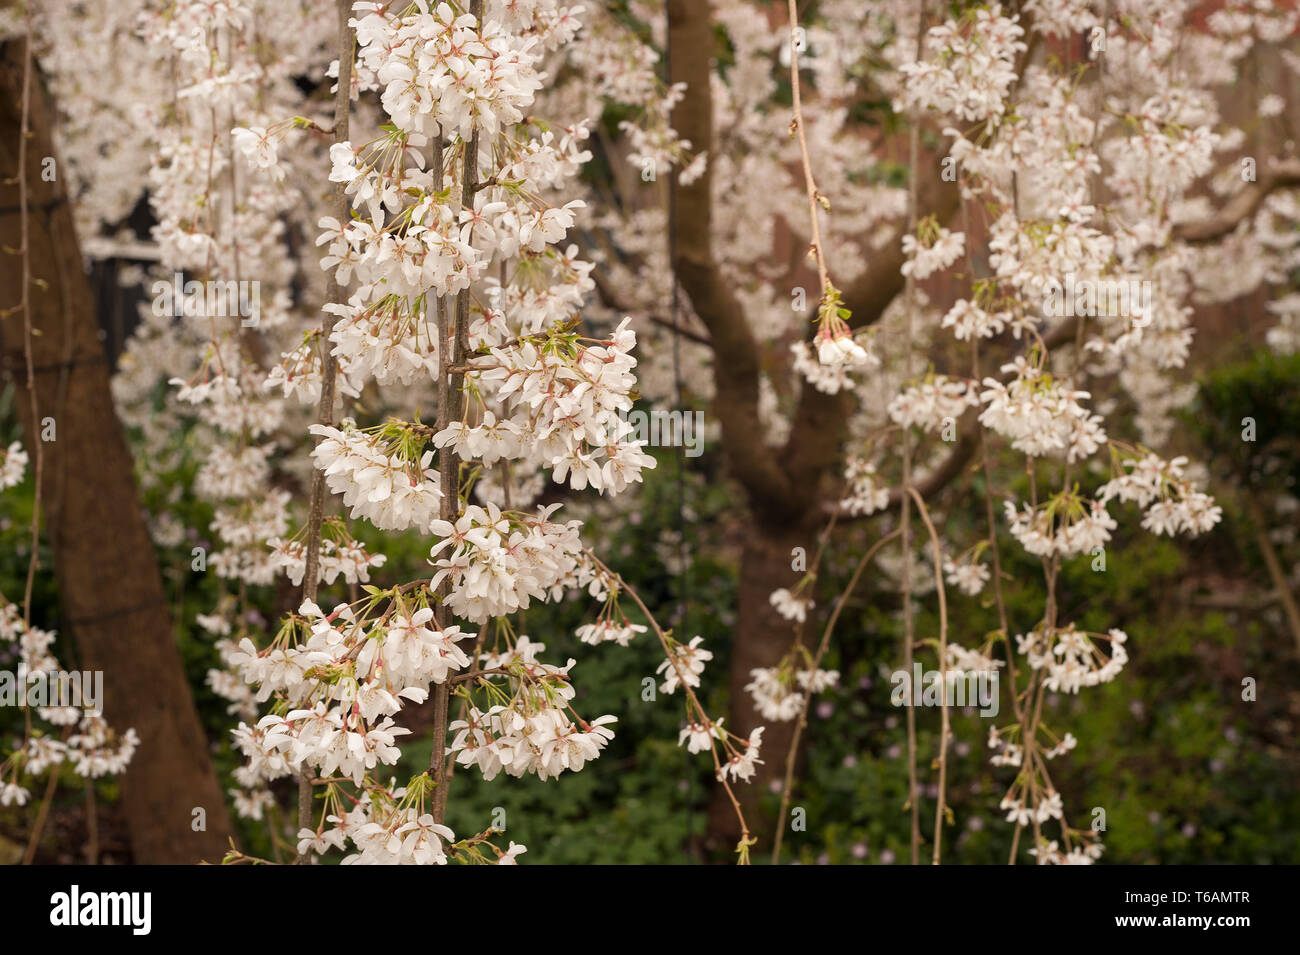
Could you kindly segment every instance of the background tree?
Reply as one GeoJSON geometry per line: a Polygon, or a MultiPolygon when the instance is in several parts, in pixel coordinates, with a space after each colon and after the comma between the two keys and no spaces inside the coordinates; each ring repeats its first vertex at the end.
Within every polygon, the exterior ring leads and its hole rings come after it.
{"type": "Polygon", "coordinates": [[[143,863],[188,863],[219,858],[227,847],[231,831],[224,796],[218,784],[179,655],[154,551],[140,510],[131,459],[112,402],[108,367],[83,266],[51,127],[53,112],[38,78],[31,84],[25,169],[17,168],[23,117],[25,41],[12,38],[4,44],[0,76],[0,141],[4,166],[0,208],[8,254],[0,257],[0,286],[10,300],[23,286],[23,254],[30,261],[29,317],[9,303],[3,315],[4,372],[15,388],[29,459],[45,458],[41,476],[42,523],[53,558],[61,596],[59,625],[74,638],[84,668],[104,671],[105,716],[116,725],[136,728],[141,745],[122,784],[122,799],[135,859],[143,863]],[[24,340],[24,317],[30,318],[36,406],[42,418],[32,421],[24,340]],[[24,233],[20,228],[19,175],[27,181],[29,214],[24,233]],[[20,254],[19,235],[28,245],[20,254]]]}
{"type": "MultiPolygon", "coordinates": [[[[1142,498],[1148,530],[1206,532],[1219,518],[1196,465],[1173,464],[1192,448],[1174,419],[1201,367],[1221,361],[1223,303],[1249,301],[1251,321],[1294,276],[1296,167],[1283,142],[1294,108],[1277,92],[1294,70],[1296,12],[1285,5],[1045,2],[981,5],[635,1],[585,5],[582,24],[525,124],[586,143],[594,158],[573,188],[589,203],[570,233],[598,294],[573,311],[585,332],[603,334],[628,314],[638,331],[640,408],[702,409],[720,449],[649,476],[643,512],[586,503],[537,474],[486,477],[474,493],[564,503],[646,578],[645,585],[610,558],[683,642],[700,633],[728,678],[707,667],[701,693],[730,706],[726,725],[742,734],[764,725],[763,760],[740,799],[766,845],[802,772],[786,757],[810,712],[855,708],[857,724],[824,717],[857,747],[841,753],[830,729],[818,731],[798,793],[828,818],[861,818],[827,782],[835,753],[876,816],[910,830],[890,855],[921,859],[921,812],[935,808],[935,856],[951,798],[965,819],[982,818],[951,783],[950,759],[981,786],[997,786],[956,713],[898,714],[880,694],[881,678],[916,661],[958,672],[1014,663],[1016,638],[1041,634],[1106,633],[1120,621],[1162,667],[1134,659],[1145,706],[1170,693],[1206,706],[1215,668],[1193,657],[1213,646],[1225,672],[1262,663],[1228,646],[1231,626],[1178,618],[1167,641],[1153,624],[1205,598],[1204,543],[1183,552],[1107,523],[1113,494],[1142,498]],[[1140,276],[1156,286],[1149,315],[1061,315],[1041,297],[1043,281],[1069,272],[1091,281],[1140,276]],[[1095,536],[1116,572],[1107,576],[1050,540],[1055,532],[1095,536]],[[839,689],[804,693],[796,681],[831,679],[822,665],[841,669],[839,689]],[[1160,478],[1144,491],[1122,477],[1141,460],[1160,478]],[[1181,560],[1196,569],[1175,590],[1170,578],[1181,560]],[[902,788],[888,753],[904,745],[902,788]],[[582,128],[553,122],[551,115],[590,117],[582,128]]],[[[217,331],[145,312],[114,385],[135,444],[155,539],[166,552],[212,530],[222,581],[186,576],[181,644],[242,719],[255,712],[248,687],[218,666],[203,631],[231,625],[255,635],[298,602],[276,575],[296,565],[288,528],[308,484],[301,410],[282,411],[260,386],[268,374],[285,398],[314,386],[323,341],[355,363],[367,353],[320,321],[327,291],[312,247],[320,214],[340,216],[323,186],[333,36],[293,4],[140,5],[91,11],[53,0],[51,73],[71,94],[63,110],[80,210],[97,251],[216,278],[259,276],[275,308],[261,329],[217,331]],[[235,346],[238,403],[209,385],[210,343],[235,346]],[[125,242],[119,225],[143,194],[159,220],[151,242],[125,242]],[[145,64],[114,84],[81,83],[88,62],[105,75],[124,62],[145,64]],[[241,479],[266,464],[272,490],[241,479]],[[180,402],[159,397],[171,377],[183,383],[180,402]],[[118,29],[143,13],[141,33],[118,29]]],[[[1016,726],[1069,716],[1091,743],[1120,736],[1125,703],[1107,686],[1086,718],[1022,660],[1016,726]]],[[[664,661],[635,641],[594,696],[653,736],[677,711],[620,690],[664,661]]],[[[345,392],[344,414],[412,416],[435,403],[427,380],[345,392]]],[[[420,542],[397,533],[358,542],[348,521],[324,521],[332,545],[385,551],[384,585],[421,566],[420,542]]],[[[963,851],[1016,858],[1048,846],[1023,818],[1001,839],[961,833],[963,851]]],[[[523,36],[566,14],[555,5],[487,2],[523,36]]],[[[528,628],[562,647],[583,620],[552,609],[528,613],[528,628]]],[[[711,848],[728,853],[742,835],[721,789],[710,812],[711,848]]],[[[1296,350],[1296,298],[1272,300],[1271,347],[1296,350]]],[[[471,323],[497,321],[493,275],[456,302],[471,323]]],[[[1207,730],[1188,750],[1222,764],[1206,735],[1214,718],[1189,710],[1168,715],[1207,730]]],[[[619,811],[599,825],[636,833],[635,795],[620,789],[619,811]]],[[[649,743],[623,750],[624,765],[679,766],[649,743]]],[[[367,75],[355,108],[363,124],[383,121],[367,75]]],[[[1062,769],[1052,789],[1082,799],[1083,787],[1062,769]]],[[[339,225],[327,249],[334,267],[349,253],[339,225]]],[[[1126,859],[1159,849],[1124,835],[1126,859]]],[[[222,704],[207,700],[210,729],[222,732],[222,704]]],[[[392,18],[423,7],[384,8],[392,18]]]]}

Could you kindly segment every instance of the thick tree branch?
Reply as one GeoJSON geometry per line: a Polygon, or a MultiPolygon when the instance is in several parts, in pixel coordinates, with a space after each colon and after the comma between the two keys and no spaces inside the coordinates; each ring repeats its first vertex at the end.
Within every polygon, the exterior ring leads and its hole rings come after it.
{"type": "Polygon", "coordinates": [[[648,312],[644,317],[651,323],[681,335],[685,339],[712,349],[713,345],[711,340],[706,334],[681,326],[674,326],[671,320],[648,312]]]}
{"type": "Polygon", "coordinates": [[[1173,229],[1173,237],[1182,241],[1194,244],[1209,243],[1230,234],[1240,223],[1253,216],[1265,199],[1275,190],[1300,186],[1300,160],[1292,159],[1272,165],[1253,187],[1249,187],[1236,195],[1211,218],[1181,225],[1173,229]]]}
{"type": "Polygon", "coordinates": [[[671,320],[655,314],[629,307],[619,298],[608,279],[598,270],[593,270],[591,277],[595,283],[597,292],[604,305],[624,315],[639,312],[651,323],[676,332],[686,339],[711,348],[713,344],[706,334],[682,325],[674,326],[671,320]]]}
{"type": "MultiPolygon", "coordinates": [[[[679,183],[674,268],[695,312],[706,327],[718,359],[712,364],[716,394],[714,408],[721,426],[723,447],[731,471],[744,488],[756,510],[786,507],[791,498],[791,485],[764,442],[758,411],[760,363],[758,349],[740,303],[714,257],[712,246],[712,161],[702,175],[689,184],[679,183]]],[[[709,3],[698,0],[669,0],[668,25],[670,36],[670,69],[674,82],[686,82],[686,93],[670,114],[673,128],[697,150],[716,150],[713,125],[711,84],[714,35],[709,3]]]]}
{"type": "Polygon", "coordinates": [[[134,727],[140,739],[134,758],[117,782],[135,863],[188,864],[219,859],[227,848],[232,828],[176,642],[158,563],[140,502],[127,442],[113,406],[109,364],[98,339],[96,307],[85,273],[63,175],[53,179],[41,175],[46,156],[64,168],[53,143],[57,110],[34,75],[23,165],[17,161],[22,127],[23,39],[0,44],[0,233],[9,238],[20,234],[20,178],[28,191],[30,275],[17,255],[0,255],[0,355],[17,391],[13,404],[32,460],[40,453],[47,462],[42,474],[46,538],[53,554],[59,596],[61,640],[73,640],[82,669],[103,672],[103,715],[119,733],[134,727]],[[33,333],[30,344],[33,384],[27,384],[23,312],[10,308],[26,285],[33,333]],[[203,810],[207,828],[199,832],[191,827],[194,810],[203,810]],[[40,419],[33,418],[28,387],[37,390],[40,419]]]}

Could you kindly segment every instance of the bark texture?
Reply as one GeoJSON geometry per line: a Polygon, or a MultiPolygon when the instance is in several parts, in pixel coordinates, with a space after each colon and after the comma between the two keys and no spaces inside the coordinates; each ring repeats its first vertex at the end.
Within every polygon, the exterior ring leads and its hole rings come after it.
{"type": "MultiPolygon", "coordinates": [[[[39,417],[53,419],[55,440],[41,442],[42,423],[31,421],[24,350],[24,319],[18,311],[5,315],[0,331],[4,373],[16,383],[25,441],[34,464],[38,441],[44,454],[43,529],[51,545],[62,601],[61,628],[73,638],[80,654],[79,667],[104,670],[104,714],[115,728],[135,728],[141,743],[121,782],[123,807],[137,864],[182,864],[219,860],[228,846],[231,824],[174,638],[157,561],[139,502],[130,455],[109,393],[110,376],[58,163],[52,183],[42,180],[45,157],[55,157],[52,139],[53,107],[33,79],[25,176],[28,190],[33,354],[39,417]],[[193,810],[206,812],[206,831],[193,831],[193,810]]],[[[0,228],[4,245],[16,251],[21,242],[17,170],[21,119],[23,40],[15,39],[0,47],[0,228]]],[[[0,253],[0,295],[6,310],[20,299],[22,275],[19,255],[0,253]]]]}

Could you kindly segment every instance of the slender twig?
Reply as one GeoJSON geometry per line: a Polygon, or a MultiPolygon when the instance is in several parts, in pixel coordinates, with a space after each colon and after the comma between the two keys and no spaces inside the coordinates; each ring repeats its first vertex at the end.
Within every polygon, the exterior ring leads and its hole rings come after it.
{"type": "MultiPolygon", "coordinates": [[[[840,596],[828,620],[810,667],[815,673],[828,650],[830,638],[840,615],[867,565],[880,549],[902,532],[895,530],[881,538],[870,548],[859,562],[844,591],[840,596]]],[[[812,693],[805,693],[799,716],[795,725],[794,735],[787,755],[781,805],[777,820],[784,820],[787,812],[794,780],[795,758],[802,733],[807,725],[807,717],[812,693]]],[[[773,865],[779,864],[784,831],[784,825],[778,825],[771,861],[773,865]]]]}
{"type": "Polygon", "coordinates": [[[940,614],[940,644],[939,648],[941,729],[939,752],[939,779],[931,864],[938,865],[940,861],[943,822],[945,814],[947,751],[948,747],[949,727],[947,668],[947,634],[948,624],[946,594],[942,573],[942,554],[940,542],[924,501],[914,488],[909,487],[908,491],[917,504],[918,512],[930,536],[933,550],[933,562],[940,614]]]}
{"type": "Polygon", "coordinates": [[[711,751],[717,778],[728,796],[738,821],[743,836],[737,850],[741,853],[739,864],[749,864],[748,847],[753,842],[739,801],[725,777],[714,740],[713,731],[714,723],[705,710],[688,682],[677,655],[671,648],[666,634],[635,590],[628,585],[625,580],[597,558],[589,551],[584,551],[594,564],[612,579],[621,591],[630,596],[652,627],[668,660],[678,675],[678,680],[688,700],[688,706],[692,706],[703,721],[709,733],[711,751]]]}
{"type": "MultiPolygon", "coordinates": [[[[1024,726],[1020,703],[1015,655],[1016,651],[1009,634],[1009,625],[1002,580],[1002,568],[993,500],[993,481],[986,429],[977,422],[980,465],[985,480],[984,499],[987,530],[987,544],[991,552],[993,589],[1002,640],[1006,653],[1012,705],[1017,725],[1024,726]]],[[[972,339],[971,380],[981,382],[979,340],[977,336],[972,339]]],[[[1018,851],[1019,833],[1018,828],[1014,833],[1007,865],[1014,865],[1018,851]]],[[[968,274],[974,279],[975,269],[969,241],[966,242],[965,253],[968,274]]],[[[965,233],[971,236],[971,230],[968,205],[963,200],[962,211],[965,233]]]]}
{"type": "Polygon", "coordinates": [[[29,865],[33,863],[42,833],[46,823],[53,798],[58,782],[58,767],[54,766],[49,769],[50,774],[34,826],[22,859],[22,865],[29,865]]]}
{"type": "Polygon", "coordinates": [[[790,24],[790,70],[793,104],[792,130],[797,134],[809,208],[811,236],[811,249],[814,255],[819,277],[819,293],[824,296],[830,286],[829,274],[825,263],[820,234],[818,208],[823,200],[817,188],[811,165],[811,160],[805,130],[805,124],[802,108],[799,72],[799,23],[796,0],[787,0],[790,24]]]}
{"type": "MultiPolygon", "coordinates": [[[[351,4],[346,0],[337,0],[338,22],[337,46],[339,55],[338,79],[335,101],[334,143],[339,144],[348,141],[352,65],[354,38],[349,22],[351,4]]],[[[325,476],[321,469],[313,469],[306,540],[305,570],[303,584],[303,600],[315,600],[319,583],[321,536],[325,497],[325,476]]],[[[322,382],[317,417],[318,423],[330,426],[333,422],[338,362],[332,353],[329,338],[338,317],[332,313],[325,313],[321,340],[322,382]]],[[[309,771],[305,770],[298,791],[298,830],[311,828],[312,787],[309,771]]],[[[340,223],[348,220],[348,202],[345,182],[336,185],[334,198],[335,210],[340,223]]],[[[338,283],[336,271],[330,271],[326,297],[330,303],[342,301],[345,295],[338,283]]],[[[306,851],[298,854],[294,864],[305,864],[310,856],[306,851]]]]}
{"type": "MultiPolygon", "coordinates": [[[[902,577],[904,632],[904,669],[910,674],[913,670],[915,643],[911,572],[912,568],[910,496],[907,492],[912,491],[912,437],[910,427],[903,430],[902,479],[904,493],[901,501],[902,577]]],[[[906,712],[908,751],[908,806],[911,814],[910,851],[911,864],[918,865],[920,860],[920,840],[919,791],[917,777],[917,748],[915,707],[908,707],[906,712]]],[[[919,118],[913,116],[909,137],[908,234],[915,235],[917,226],[919,139],[919,118]]],[[[914,276],[909,269],[905,282],[904,350],[905,354],[905,380],[911,381],[913,373],[913,326],[916,303],[916,288],[914,276]]],[[[922,58],[926,15],[925,4],[922,0],[918,10],[916,61],[922,58]]]]}
{"type": "Polygon", "coordinates": [[[32,72],[32,23],[28,12],[24,39],[23,74],[20,134],[18,153],[17,183],[19,192],[21,243],[21,283],[19,307],[23,315],[26,380],[30,406],[32,433],[30,437],[35,460],[34,473],[34,499],[30,530],[30,552],[25,586],[23,607],[24,627],[30,628],[34,579],[39,563],[39,547],[44,457],[35,373],[33,334],[30,293],[32,283],[29,226],[29,200],[27,177],[27,146],[30,135],[30,105],[32,72]]]}
{"type": "Polygon", "coordinates": [[[99,839],[97,805],[93,779],[85,778],[85,785],[87,837],[86,852],[87,863],[93,865],[99,864],[99,839]]]}
{"type": "Polygon", "coordinates": [[[1300,610],[1269,534],[1269,527],[1251,491],[1247,487],[1240,495],[1248,515],[1255,528],[1255,536],[1269,574],[1283,608],[1298,649],[1300,649],[1300,610]]]}
{"type": "MultiPolygon", "coordinates": [[[[454,370],[455,337],[451,330],[448,299],[439,295],[435,301],[439,368],[437,387],[438,411],[435,432],[445,429],[452,419],[450,380],[454,370]]],[[[429,772],[440,789],[446,781],[443,775],[445,748],[438,745],[439,738],[445,739],[450,687],[445,685],[434,686],[432,701],[434,713],[429,772]]],[[[438,449],[437,457],[442,495],[440,501],[440,519],[452,524],[457,518],[456,484],[455,473],[457,469],[453,450],[449,447],[438,449]]],[[[445,176],[445,154],[442,133],[439,127],[432,152],[432,167],[435,188],[441,190],[445,176]]],[[[450,590],[450,578],[444,578],[436,593],[435,619],[441,631],[450,625],[450,615],[444,602],[450,590]]],[[[473,660],[477,662],[479,654],[476,650],[473,660]]]]}
{"type": "Polygon", "coordinates": [[[485,676],[494,675],[502,675],[510,673],[509,669],[502,667],[496,667],[487,669],[466,671],[450,677],[449,682],[456,683],[469,682],[485,676]]]}
{"type": "MultiPolygon", "coordinates": [[[[439,416],[446,415],[446,422],[459,419],[464,373],[454,368],[464,363],[468,350],[470,290],[466,288],[457,293],[451,326],[440,342],[440,363],[444,363],[449,335],[452,348],[451,367],[442,378],[447,383],[439,416]]],[[[435,767],[434,818],[440,825],[444,820],[448,795],[449,768],[445,752],[450,700],[450,681],[435,685],[433,697],[434,717],[431,757],[438,759],[435,767]]],[[[454,449],[450,445],[439,449],[443,520],[454,521],[459,507],[459,465],[454,449]]],[[[475,128],[462,153],[462,209],[473,209],[477,189],[479,134],[475,128]]],[[[483,0],[472,0],[468,9],[477,24],[482,20],[483,0]]]]}

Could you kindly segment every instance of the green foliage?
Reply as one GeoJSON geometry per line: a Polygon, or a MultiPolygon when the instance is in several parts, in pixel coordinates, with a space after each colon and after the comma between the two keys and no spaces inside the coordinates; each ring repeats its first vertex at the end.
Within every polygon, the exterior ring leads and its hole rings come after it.
{"type": "Polygon", "coordinates": [[[1245,360],[1219,369],[1202,378],[1197,401],[1184,418],[1218,462],[1222,463],[1234,478],[1256,485],[1265,483],[1294,490],[1300,475],[1300,353],[1281,355],[1263,348],[1245,360]]]}
{"type": "MultiPolygon", "coordinates": [[[[1300,768],[1294,746],[1294,691],[1300,675],[1287,634],[1271,614],[1205,609],[1194,602],[1221,581],[1258,575],[1243,558],[1254,546],[1232,520],[1192,545],[1147,535],[1129,511],[1107,552],[1107,571],[1094,572],[1086,555],[1065,564],[1059,584],[1060,618],[1090,630],[1126,629],[1132,660],[1116,682],[1081,693],[1048,697],[1043,718],[1057,733],[1073,732],[1079,747],[1051,765],[1073,826],[1089,826],[1094,806],[1106,810],[1105,863],[1300,862],[1300,768]],[[1258,702],[1241,701],[1241,680],[1258,679],[1258,702]]],[[[518,629],[548,646],[549,659],[574,658],[579,712],[617,715],[616,739],[588,770],[545,782],[501,776],[489,783],[461,768],[452,781],[448,822],[461,837],[482,831],[504,815],[505,838],[528,845],[524,863],[675,863],[699,861],[712,775],[709,760],[677,746],[682,700],[659,693],[655,671],[663,656],[651,634],[639,635],[628,648],[582,645],[572,634],[593,608],[583,599],[529,608],[518,629]],[[655,700],[642,699],[645,679],[654,679],[655,700]]],[[[876,571],[867,573],[840,621],[825,666],[841,670],[840,687],[815,699],[810,712],[807,757],[790,804],[806,813],[807,831],[786,831],[786,861],[875,864],[908,861],[907,710],[891,705],[889,674],[902,665],[902,627],[897,596],[876,571]]],[[[724,714],[737,585],[734,535],[735,495],[710,455],[689,461],[683,483],[687,564],[684,579],[678,573],[678,457],[663,450],[629,514],[598,500],[572,499],[562,511],[587,520],[587,536],[615,570],[633,582],[657,618],[684,640],[699,633],[716,656],[706,670],[702,698],[713,713],[724,714]],[[688,598],[685,621],[678,614],[683,580],[688,598]]],[[[217,663],[212,637],[193,622],[219,602],[225,586],[215,575],[191,570],[191,547],[208,545],[209,508],[185,494],[195,467],[182,432],[173,468],[151,478],[143,495],[149,513],[168,512],[188,531],[180,544],[158,549],[184,663],[224,784],[240,761],[230,747],[226,704],[206,687],[206,671],[217,663]]],[[[988,765],[988,721],[972,711],[954,713],[947,796],[953,819],[944,836],[946,862],[1002,864],[1010,852],[1012,829],[996,808],[1015,771],[988,765]]],[[[1260,422],[1260,449],[1287,446],[1271,436],[1292,421],[1295,370],[1284,360],[1257,356],[1250,364],[1210,377],[1202,390],[1201,433],[1228,451],[1247,408],[1260,422]]],[[[1037,625],[1045,595],[1041,566],[1003,536],[1000,542],[1012,636],[1037,625]]],[[[25,574],[31,479],[5,495],[7,520],[0,523],[0,591],[20,595],[25,574]]],[[[382,587],[427,573],[427,538],[370,533],[365,541],[389,556],[374,581],[382,587]]],[[[922,853],[927,858],[934,816],[938,712],[915,710],[920,758],[922,853]]],[[[951,640],[973,648],[999,625],[990,590],[973,599],[949,589],[951,640]]],[[[817,598],[821,620],[878,529],[848,532],[829,551],[817,598]]],[[[981,480],[943,520],[954,547],[968,546],[985,533],[981,480]]],[[[295,589],[285,586],[246,593],[253,632],[262,631],[295,602],[295,589]]],[[[58,594],[52,573],[38,573],[32,615],[40,626],[58,627],[58,594]]],[[[274,857],[268,832],[283,819],[240,823],[240,844],[255,855],[274,857]]],[[[425,725],[394,774],[400,779],[423,772],[430,758],[425,725]]],[[[931,592],[917,600],[916,631],[922,641],[938,635],[937,601],[931,592]]],[[[0,731],[13,731],[15,711],[0,711],[0,731]]],[[[998,724],[1009,722],[1009,695],[1004,685],[998,724]]],[[[763,812],[776,814],[778,796],[765,793],[763,812]]],[[[923,646],[917,659],[934,668],[934,650],[923,646]]],[[[292,782],[281,786],[282,804],[292,805],[292,782]]],[[[336,585],[321,600],[342,599],[345,589],[336,585]]],[[[104,800],[115,790],[109,781],[96,787],[104,800]]],[[[5,831],[21,831],[9,813],[5,831]]]]}
{"type": "MultiPolygon", "coordinates": [[[[1109,548],[1107,571],[1095,573],[1086,554],[1064,566],[1058,587],[1062,621],[1100,632],[1117,625],[1129,632],[1131,661],[1117,681],[1073,695],[1048,695],[1043,720],[1058,733],[1073,732],[1079,746],[1051,766],[1073,826],[1089,828],[1095,806],[1106,810],[1106,863],[1293,863],[1300,859],[1300,768],[1293,745],[1278,745],[1279,726],[1293,726],[1288,698],[1299,669],[1280,626],[1205,612],[1188,603],[1188,582],[1222,570],[1214,556],[1231,549],[1232,541],[1207,541],[1197,548],[1154,537],[1127,522],[1109,548]],[[1241,700],[1241,679],[1254,675],[1264,687],[1257,703],[1241,700]]],[[[830,664],[842,670],[841,687],[814,705],[810,724],[808,768],[791,802],[808,810],[808,833],[788,833],[788,844],[803,863],[906,862],[910,854],[907,802],[906,710],[891,705],[888,673],[901,665],[902,627],[895,596],[864,588],[839,627],[830,664]]],[[[954,744],[949,755],[947,800],[955,820],[946,830],[944,859],[956,863],[1006,863],[1013,830],[996,807],[1016,771],[989,766],[985,739],[990,723],[1009,723],[1010,697],[1004,676],[999,718],[987,721],[971,709],[953,715],[954,744]]],[[[1043,607],[1042,567],[1006,538],[1000,541],[1012,635],[1036,626],[1043,607]]],[[[933,828],[939,714],[931,708],[917,709],[923,859],[928,859],[933,828]]],[[[950,639],[971,648],[999,624],[989,591],[973,599],[949,589],[950,639]]],[[[915,626],[919,641],[938,633],[933,594],[921,599],[915,626]]],[[[927,668],[938,667],[934,652],[922,649],[917,656],[927,668]]],[[[964,516],[958,512],[947,519],[958,535],[964,516]]],[[[981,522],[974,508],[967,517],[976,535],[981,522]]],[[[1027,862],[1028,840],[1021,838],[1020,859],[1027,862]]],[[[825,590],[843,586],[843,574],[825,590]]]]}

